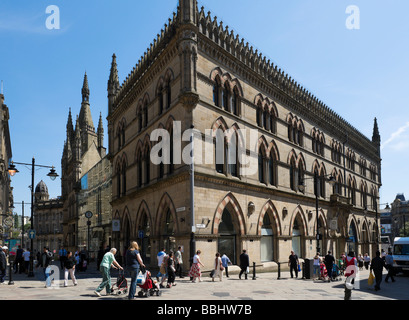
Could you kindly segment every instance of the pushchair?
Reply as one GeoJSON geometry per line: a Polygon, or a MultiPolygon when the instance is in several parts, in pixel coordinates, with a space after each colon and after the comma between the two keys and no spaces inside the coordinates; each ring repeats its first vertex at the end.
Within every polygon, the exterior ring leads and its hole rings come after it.
{"type": "Polygon", "coordinates": [[[120,295],[122,294],[126,294],[128,291],[128,286],[127,281],[124,275],[124,271],[120,270],[119,273],[116,283],[112,286],[111,293],[114,294],[120,295]]]}
{"type": "Polygon", "coordinates": [[[333,281],[338,281],[342,279],[341,276],[341,272],[339,267],[335,264],[334,264],[332,268],[331,279],[333,281]]]}
{"type": "Polygon", "coordinates": [[[157,297],[162,295],[162,291],[160,289],[159,285],[156,280],[152,280],[151,274],[149,271],[145,270],[145,272],[140,274],[137,278],[137,282],[138,286],[142,289],[138,292],[138,297],[142,297],[145,296],[148,298],[156,293],[157,297]]]}

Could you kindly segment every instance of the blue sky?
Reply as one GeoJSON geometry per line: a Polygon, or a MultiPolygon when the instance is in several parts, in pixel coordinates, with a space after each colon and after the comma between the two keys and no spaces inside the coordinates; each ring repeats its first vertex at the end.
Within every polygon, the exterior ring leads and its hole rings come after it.
{"type": "MultiPolygon", "coordinates": [[[[409,110],[407,103],[409,65],[408,54],[409,21],[407,15],[409,4],[407,0],[382,1],[378,0],[295,1],[261,0],[199,0],[199,4],[238,34],[365,135],[372,138],[373,119],[377,116],[382,140],[382,176],[381,203],[392,202],[398,192],[409,196],[409,167],[405,162],[409,155],[409,110]],[[346,9],[351,4],[360,8],[360,30],[346,29],[346,9]]],[[[69,107],[75,117],[80,111],[82,82],[86,70],[89,79],[91,109],[95,127],[101,112],[104,120],[107,115],[107,84],[112,54],[116,53],[121,83],[176,9],[177,0],[154,0],[150,1],[72,0],[1,0],[0,5],[0,80],[4,81],[5,102],[10,109],[10,129],[14,161],[30,163],[34,155],[37,164],[54,165],[61,175],[61,158],[66,134],[65,130],[69,107]],[[60,30],[46,29],[46,7],[56,4],[60,11],[60,30]]],[[[30,203],[30,169],[19,165],[20,173],[13,178],[14,201],[30,203]]],[[[43,179],[48,186],[51,198],[60,195],[60,179],[52,183],[46,176],[48,169],[38,169],[35,175],[35,184],[43,179]]],[[[16,205],[15,211],[20,214],[22,206],[16,205]]],[[[108,146],[106,133],[104,145],[108,146]]],[[[24,212],[29,213],[29,205],[24,212]]]]}

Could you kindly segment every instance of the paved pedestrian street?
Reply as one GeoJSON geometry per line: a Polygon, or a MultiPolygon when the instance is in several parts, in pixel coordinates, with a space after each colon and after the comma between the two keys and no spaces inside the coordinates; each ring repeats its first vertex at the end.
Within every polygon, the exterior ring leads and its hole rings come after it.
{"type": "MultiPolygon", "coordinates": [[[[202,282],[192,283],[188,278],[176,279],[176,287],[162,289],[162,296],[156,296],[137,298],[129,303],[150,300],[154,301],[211,300],[233,300],[237,301],[256,300],[344,300],[344,280],[331,283],[320,281],[297,279],[291,279],[289,272],[283,271],[279,280],[277,272],[269,273],[260,273],[256,275],[256,280],[252,279],[253,275],[249,273],[248,280],[239,280],[238,275],[230,275],[230,279],[225,277],[221,283],[216,278],[214,283],[207,273],[203,275],[202,282]]],[[[127,295],[119,295],[105,296],[104,290],[101,297],[94,296],[94,291],[100,283],[102,279],[94,264],[91,264],[87,272],[76,272],[78,286],[74,286],[70,278],[67,287],[63,287],[63,273],[59,284],[55,280],[51,288],[45,288],[45,284],[40,277],[41,269],[35,269],[35,278],[29,278],[24,274],[13,274],[14,285],[8,285],[9,280],[8,275],[4,284],[0,286],[0,300],[127,300],[127,295]]],[[[360,286],[352,291],[352,300],[409,300],[409,278],[402,275],[396,277],[396,282],[382,283],[380,291],[376,292],[373,288],[368,286],[369,271],[364,270],[359,273],[359,279],[355,284],[360,286]]],[[[116,282],[117,271],[112,271],[112,282],[116,282]]],[[[128,287],[131,281],[128,277],[128,287]]],[[[140,290],[138,286],[136,294],[140,290]]],[[[385,279],[386,271],[383,278],[385,279]]]]}

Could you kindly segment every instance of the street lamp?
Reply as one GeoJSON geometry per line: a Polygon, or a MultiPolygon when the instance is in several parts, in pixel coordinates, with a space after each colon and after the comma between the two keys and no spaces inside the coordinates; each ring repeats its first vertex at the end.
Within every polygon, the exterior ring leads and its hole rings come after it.
{"type": "MultiPolygon", "coordinates": [[[[31,225],[31,230],[35,226],[33,225],[34,195],[34,181],[35,167],[46,168],[51,168],[50,172],[47,174],[53,182],[58,176],[53,166],[37,165],[35,163],[35,157],[32,158],[32,163],[26,163],[12,162],[9,167],[8,171],[11,177],[20,171],[16,168],[14,164],[22,165],[27,166],[31,166],[31,176],[32,180],[31,187],[31,219],[30,217],[31,225]]],[[[30,265],[29,270],[28,277],[34,277],[33,264],[34,257],[34,253],[33,246],[34,248],[33,238],[31,238],[31,244],[30,265]]]]}
{"type": "MultiPolygon", "coordinates": [[[[320,252],[320,247],[319,240],[320,242],[319,225],[319,204],[318,191],[318,187],[319,177],[317,172],[315,172],[313,178],[302,179],[299,183],[298,187],[301,192],[304,192],[305,188],[304,181],[306,180],[310,180],[314,179],[315,200],[316,204],[316,239],[317,245],[316,247],[317,253],[320,252]]],[[[327,180],[331,186],[332,187],[337,183],[336,179],[331,175],[325,175],[321,177],[323,177],[325,181],[328,176],[329,178],[327,180]]]]}

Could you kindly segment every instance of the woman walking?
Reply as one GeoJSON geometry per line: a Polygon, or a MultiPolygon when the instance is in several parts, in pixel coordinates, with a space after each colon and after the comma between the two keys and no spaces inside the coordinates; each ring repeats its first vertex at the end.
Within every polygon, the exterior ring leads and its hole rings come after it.
{"type": "Polygon", "coordinates": [[[224,268],[222,264],[222,259],[221,261],[220,254],[218,253],[216,253],[216,257],[215,261],[214,270],[215,271],[213,275],[212,280],[214,282],[215,277],[219,277],[220,281],[224,280],[223,279],[223,274],[224,268]]]}
{"type": "Polygon", "coordinates": [[[200,266],[204,267],[205,266],[201,263],[200,258],[201,251],[199,250],[198,250],[193,258],[193,263],[189,273],[189,277],[192,278],[192,281],[194,284],[197,277],[199,280],[199,282],[202,282],[201,277],[201,270],[200,266]]]}
{"type": "Polygon", "coordinates": [[[100,265],[100,271],[102,275],[103,280],[99,286],[94,292],[99,298],[101,296],[100,292],[105,288],[106,290],[106,294],[109,295],[111,294],[111,280],[110,271],[111,267],[115,267],[114,268],[123,270],[123,269],[115,259],[115,255],[117,251],[114,247],[110,251],[105,254],[102,261],[100,265]]]}
{"type": "Polygon", "coordinates": [[[78,284],[75,275],[75,269],[76,263],[72,255],[72,252],[68,251],[64,262],[64,287],[67,287],[68,285],[68,276],[69,274],[75,287],[78,284]]]}
{"type": "Polygon", "coordinates": [[[129,274],[130,274],[131,280],[131,285],[129,290],[128,299],[132,301],[135,297],[136,288],[137,284],[137,277],[141,268],[145,268],[145,266],[140,255],[139,248],[137,242],[133,241],[130,246],[129,248],[126,252],[126,269],[129,274]]]}
{"type": "Polygon", "coordinates": [[[169,255],[167,261],[167,269],[168,279],[167,288],[171,288],[172,286],[176,286],[175,281],[176,274],[175,263],[173,256],[173,252],[171,251],[170,250],[169,255]]]}

